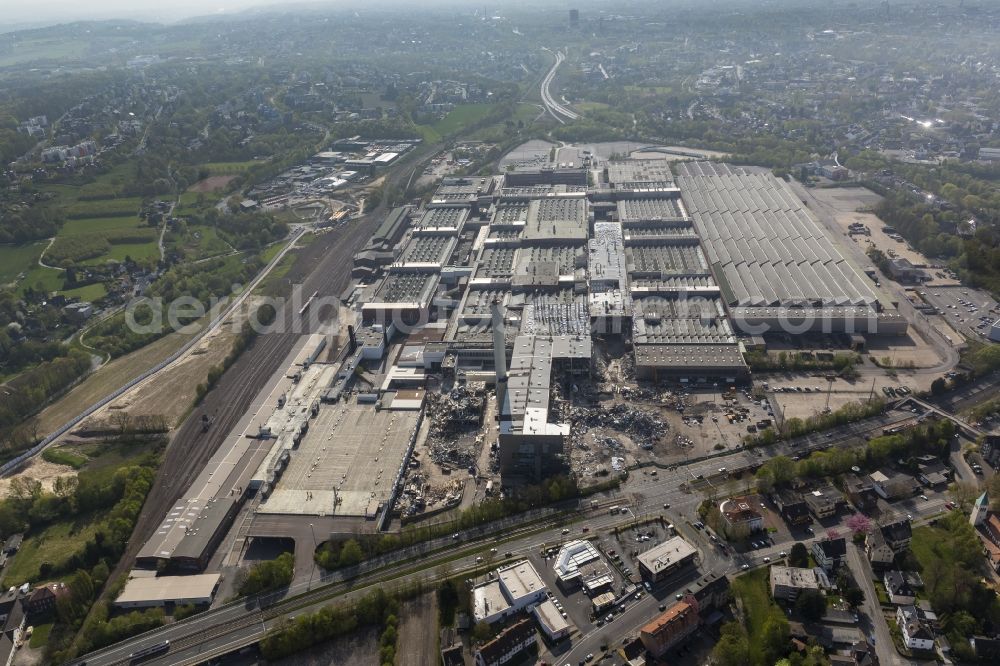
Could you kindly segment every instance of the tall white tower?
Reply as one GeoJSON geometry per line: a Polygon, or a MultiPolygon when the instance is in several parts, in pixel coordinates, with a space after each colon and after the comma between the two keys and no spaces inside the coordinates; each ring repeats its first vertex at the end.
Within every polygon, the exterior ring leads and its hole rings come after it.
{"type": "Polygon", "coordinates": [[[499,390],[501,385],[506,383],[507,377],[506,344],[503,315],[500,301],[496,298],[491,304],[491,323],[492,327],[494,360],[496,376],[496,384],[499,390]]]}

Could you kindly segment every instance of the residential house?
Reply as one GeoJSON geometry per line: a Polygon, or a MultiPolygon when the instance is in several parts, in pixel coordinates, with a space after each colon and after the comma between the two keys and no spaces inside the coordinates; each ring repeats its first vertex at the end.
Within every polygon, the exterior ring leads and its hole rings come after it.
{"type": "Polygon", "coordinates": [[[69,594],[71,590],[63,583],[48,583],[31,591],[24,603],[26,613],[34,623],[37,619],[50,616],[54,613],[58,599],[69,594]]]}
{"type": "Polygon", "coordinates": [[[932,650],[934,646],[934,633],[927,624],[919,618],[915,608],[911,606],[906,607],[901,606],[897,608],[896,621],[901,631],[904,644],[909,650],[932,650]]]}
{"type": "Polygon", "coordinates": [[[983,523],[982,530],[990,541],[999,546],[1000,546],[1000,515],[991,513],[987,517],[983,523]]]}
{"type": "Polygon", "coordinates": [[[12,587],[4,592],[0,597],[0,626],[2,626],[13,611],[14,605],[19,605],[23,595],[20,588],[12,587]]]}
{"type": "Polygon", "coordinates": [[[891,566],[895,558],[895,553],[886,541],[884,536],[880,530],[876,529],[866,535],[865,544],[865,551],[869,561],[874,568],[879,568],[891,566]]]}
{"type": "Polygon", "coordinates": [[[700,625],[699,608],[696,600],[689,595],[683,600],[677,602],[641,629],[640,639],[645,647],[654,657],[658,658],[696,631],[700,625]]]}
{"type": "Polygon", "coordinates": [[[850,650],[850,655],[854,662],[855,666],[878,666],[878,660],[873,647],[866,641],[860,641],[852,646],[850,650]]]}
{"type": "Polygon", "coordinates": [[[26,626],[26,618],[22,603],[23,595],[19,595],[8,609],[2,623],[2,633],[0,633],[0,666],[10,666],[13,661],[17,645],[26,626]]]}
{"type": "Polygon", "coordinates": [[[838,490],[833,487],[828,485],[808,492],[804,495],[804,499],[813,515],[818,519],[822,519],[834,516],[846,503],[842,494],[838,490]]]}
{"type": "Polygon", "coordinates": [[[981,451],[983,457],[985,461],[994,467],[1000,465],[1000,435],[986,435],[983,440],[981,451]]]}
{"type": "Polygon", "coordinates": [[[847,497],[854,506],[861,512],[866,513],[874,509],[877,505],[879,497],[870,478],[866,477],[860,477],[854,474],[846,474],[844,477],[844,486],[847,497]]]}
{"type": "Polygon", "coordinates": [[[917,485],[913,477],[903,473],[888,469],[874,472],[869,475],[873,488],[878,495],[886,500],[893,500],[912,495],[917,485]]]}
{"type": "Polygon", "coordinates": [[[1000,659],[1000,636],[989,637],[983,636],[975,636],[970,639],[970,643],[978,660],[982,663],[997,663],[1000,659]]]}
{"type": "Polygon", "coordinates": [[[930,455],[926,455],[916,458],[918,470],[918,478],[921,483],[928,487],[939,488],[947,485],[950,481],[951,471],[941,460],[934,456],[930,455]]]}
{"type": "Polygon", "coordinates": [[[465,666],[465,661],[463,655],[463,645],[459,643],[442,648],[441,655],[441,659],[443,666],[465,666]]]}
{"type": "Polygon", "coordinates": [[[726,607],[730,599],[729,579],[723,574],[706,574],[693,583],[689,584],[684,590],[684,594],[693,596],[698,604],[699,612],[703,614],[726,607]]]}
{"type": "Polygon", "coordinates": [[[812,522],[808,505],[800,493],[790,490],[785,490],[774,495],[773,500],[778,508],[780,514],[789,525],[796,526],[806,525],[812,522]]]}
{"type": "Polygon", "coordinates": [[[531,621],[525,618],[518,621],[505,629],[496,637],[490,641],[478,647],[475,651],[475,666],[499,666],[510,662],[519,656],[523,651],[532,647],[536,644],[536,631],[531,621]]]}
{"type": "Polygon", "coordinates": [[[763,519],[760,513],[754,509],[751,501],[747,498],[732,498],[722,502],[720,506],[720,512],[724,522],[727,535],[744,534],[749,534],[763,529],[763,519]]]}
{"type": "Polygon", "coordinates": [[[775,565],[770,568],[769,576],[770,580],[770,587],[773,599],[782,599],[794,601],[800,592],[807,589],[822,590],[830,587],[829,581],[824,571],[819,567],[811,569],[775,565]]]}
{"type": "Polygon", "coordinates": [[[908,549],[912,538],[912,531],[910,523],[908,519],[902,519],[886,525],[882,526],[880,530],[891,549],[897,554],[904,552],[908,549]]]}
{"type": "Polygon", "coordinates": [[[887,570],[883,576],[883,580],[890,602],[895,605],[912,605],[915,599],[915,593],[906,578],[900,571],[894,570],[887,570]]]}
{"type": "Polygon", "coordinates": [[[842,537],[835,539],[830,539],[813,543],[811,550],[817,564],[829,575],[835,572],[838,567],[845,561],[846,555],[846,539],[842,537]]]}

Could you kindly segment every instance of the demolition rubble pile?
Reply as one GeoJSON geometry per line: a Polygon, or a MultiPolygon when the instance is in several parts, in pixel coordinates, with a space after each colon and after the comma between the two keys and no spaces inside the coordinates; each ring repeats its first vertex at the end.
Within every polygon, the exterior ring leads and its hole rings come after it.
{"type": "Polygon", "coordinates": [[[428,393],[427,398],[427,415],[430,427],[427,443],[431,459],[444,470],[455,468],[467,468],[474,465],[482,440],[481,436],[472,436],[481,426],[486,405],[487,395],[484,383],[471,383],[467,385],[456,387],[447,393],[428,393]]]}
{"type": "Polygon", "coordinates": [[[456,505],[461,501],[463,486],[463,480],[455,479],[443,486],[432,486],[423,473],[414,468],[406,479],[396,507],[403,517],[412,516],[427,510],[433,511],[439,508],[456,505]]]}
{"type": "MultiPolygon", "coordinates": [[[[623,403],[619,403],[609,407],[597,406],[586,409],[577,409],[573,410],[574,424],[578,433],[582,434],[588,430],[598,428],[613,430],[626,435],[637,445],[645,449],[649,449],[666,434],[669,428],[668,424],[655,414],[649,411],[635,408],[623,403]]],[[[613,449],[618,442],[605,442],[613,449]]]]}

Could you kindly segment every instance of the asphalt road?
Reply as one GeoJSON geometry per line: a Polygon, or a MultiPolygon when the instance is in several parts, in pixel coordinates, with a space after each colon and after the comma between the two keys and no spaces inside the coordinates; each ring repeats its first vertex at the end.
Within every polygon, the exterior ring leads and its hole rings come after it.
{"type": "Polygon", "coordinates": [[[847,563],[856,582],[865,594],[864,609],[865,620],[863,627],[870,639],[874,635],[876,653],[878,657],[880,666],[900,666],[909,663],[901,657],[893,646],[891,634],[884,616],[881,610],[872,577],[872,573],[861,548],[850,542],[847,547],[847,563]]]}

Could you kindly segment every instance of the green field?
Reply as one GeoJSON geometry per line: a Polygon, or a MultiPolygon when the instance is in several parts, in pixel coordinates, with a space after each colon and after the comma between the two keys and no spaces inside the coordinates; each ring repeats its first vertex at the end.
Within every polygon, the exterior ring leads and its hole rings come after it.
{"type": "Polygon", "coordinates": [[[46,449],[42,452],[42,458],[48,462],[55,464],[66,465],[78,470],[85,465],[90,458],[76,451],[69,447],[59,446],[54,446],[46,449]]]}
{"type": "Polygon", "coordinates": [[[0,245],[0,285],[15,282],[20,274],[28,272],[33,266],[37,266],[38,257],[47,245],[49,241],[41,241],[19,246],[0,245]]]}
{"type": "Polygon", "coordinates": [[[107,295],[107,291],[102,283],[95,283],[62,291],[61,293],[68,298],[76,298],[82,301],[93,302],[98,300],[107,295]]]}
{"type": "Polygon", "coordinates": [[[48,638],[52,628],[53,624],[51,622],[34,626],[29,645],[31,649],[39,649],[43,647],[47,644],[48,638]]]}
{"type": "Polygon", "coordinates": [[[201,165],[210,175],[238,175],[246,171],[252,167],[265,162],[258,160],[251,160],[242,162],[218,162],[208,163],[201,165]]]}
{"type": "Polygon", "coordinates": [[[457,106],[443,118],[433,125],[434,130],[442,136],[446,136],[460,130],[485,118],[495,107],[489,104],[470,104],[457,106]]]}
{"type": "Polygon", "coordinates": [[[85,516],[73,521],[58,522],[39,532],[26,537],[20,549],[4,570],[3,585],[7,587],[28,582],[35,583],[40,582],[39,566],[44,562],[55,564],[65,562],[96,533],[99,520],[103,519],[103,514],[98,513],[89,516],[85,516]]]}
{"type": "Polygon", "coordinates": [[[77,201],[66,206],[66,214],[69,219],[101,217],[129,217],[134,218],[139,212],[142,203],[140,198],[103,199],[90,201],[77,201]]]}
{"type": "Polygon", "coordinates": [[[495,107],[489,104],[468,104],[457,106],[444,117],[431,125],[418,125],[417,128],[425,141],[432,142],[440,141],[444,136],[451,135],[463,129],[484,119],[495,107]]]}
{"type": "Polygon", "coordinates": [[[81,262],[84,265],[98,265],[103,264],[110,260],[115,260],[119,262],[124,262],[126,258],[130,258],[134,261],[141,261],[145,259],[159,259],[159,251],[157,243],[155,242],[140,243],[112,244],[109,250],[101,256],[81,262]]]}
{"type": "Polygon", "coordinates": [[[193,261],[218,255],[233,251],[231,246],[219,236],[216,229],[210,226],[189,225],[183,237],[168,233],[165,239],[165,246],[169,249],[177,249],[183,253],[185,260],[193,261]]]}
{"type": "Polygon", "coordinates": [[[733,580],[733,590],[742,600],[748,624],[747,628],[751,636],[760,632],[767,617],[772,603],[769,592],[769,569],[765,567],[742,575],[733,580]]]}
{"type": "Polygon", "coordinates": [[[67,60],[75,59],[85,55],[89,47],[86,41],[59,37],[30,39],[17,42],[17,49],[0,57],[0,67],[9,67],[13,65],[35,61],[43,61],[61,62],[64,66],[67,60]]]}
{"type": "Polygon", "coordinates": [[[39,266],[36,264],[27,273],[25,277],[18,285],[22,291],[28,287],[39,289],[46,292],[52,292],[61,290],[64,282],[63,272],[58,270],[39,266]]]}
{"type": "Polygon", "coordinates": [[[86,235],[101,232],[116,231],[126,229],[153,229],[147,225],[142,224],[138,217],[98,217],[67,220],[58,233],[58,237],[86,235]]]}
{"type": "Polygon", "coordinates": [[[214,196],[210,193],[203,193],[187,191],[180,195],[177,205],[174,210],[174,215],[180,217],[197,213],[200,209],[198,203],[199,197],[206,203],[202,204],[208,207],[214,206],[219,196],[214,196]]]}

